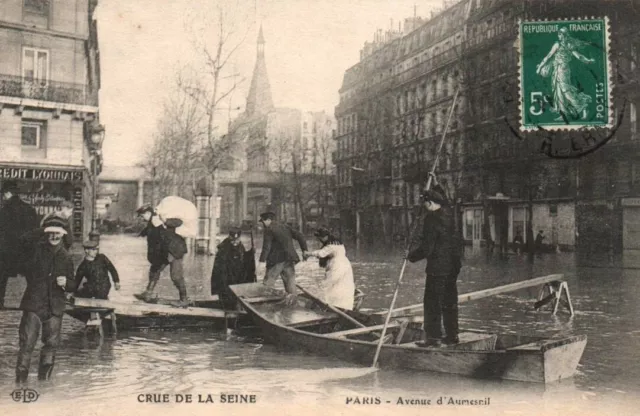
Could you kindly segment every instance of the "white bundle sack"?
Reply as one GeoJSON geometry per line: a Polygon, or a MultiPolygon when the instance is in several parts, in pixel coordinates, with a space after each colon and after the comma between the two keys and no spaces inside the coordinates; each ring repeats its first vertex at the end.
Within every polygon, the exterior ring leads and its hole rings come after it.
{"type": "Polygon", "coordinates": [[[183,224],[176,229],[176,233],[186,238],[193,238],[197,236],[198,224],[198,212],[196,206],[191,202],[183,198],[176,196],[169,196],[162,199],[156,208],[156,212],[163,222],[171,218],[176,218],[182,220],[183,224]]]}

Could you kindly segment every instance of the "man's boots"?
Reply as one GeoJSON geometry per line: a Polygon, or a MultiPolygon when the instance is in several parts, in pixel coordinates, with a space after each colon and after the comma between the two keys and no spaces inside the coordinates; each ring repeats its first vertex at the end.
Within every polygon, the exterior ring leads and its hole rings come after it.
{"type": "Polygon", "coordinates": [[[140,299],[148,303],[156,303],[157,301],[158,296],[154,292],[155,288],[157,284],[158,280],[150,280],[146,289],[143,293],[137,296],[140,299]]]}
{"type": "Polygon", "coordinates": [[[52,364],[40,364],[38,371],[38,379],[41,380],[50,380],[52,373],[54,365],[52,364]]]}
{"type": "Polygon", "coordinates": [[[22,369],[16,369],[16,378],[15,380],[16,384],[21,385],[25,384],[27,382],[28,374],[28,370],[22,369]]]}
{"type": "Polygon", "coordinates": [[[180,300],[178,304],[178,306],[182,307],[186,307],[191,306],[192,302],[191,301],[188,297],[187,295],[187,291],[185,285],[180,285],[178,288],[180,300]]]}

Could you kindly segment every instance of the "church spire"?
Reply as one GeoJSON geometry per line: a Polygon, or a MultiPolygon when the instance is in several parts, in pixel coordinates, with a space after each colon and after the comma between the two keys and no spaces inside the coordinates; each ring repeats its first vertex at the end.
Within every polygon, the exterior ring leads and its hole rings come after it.
{"type": "Polygon", "coordinates": [[[274,108],[272,98],[264,54],[265,41],[261,24],[259,31],[257,41],[257,56],[249,92],[247,99],[246,111],[248,115],[261,114],[265,114],[274,108]]]}

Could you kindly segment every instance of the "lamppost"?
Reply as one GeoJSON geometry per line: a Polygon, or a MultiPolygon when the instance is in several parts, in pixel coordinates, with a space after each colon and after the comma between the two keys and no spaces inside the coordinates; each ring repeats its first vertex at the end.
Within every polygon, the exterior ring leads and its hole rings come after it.
{"type": "Polygon", "coordinates": [[[105,135],[105,128],[96,120],[94,120],[91,126],[90,135],[90,152],[92,159],[92,176],[93,174],[92,183],[93,190],[92,199],[92,226],[89,235],[89,240],[99,241],[100,236],[97,224],[97,180],[99,163],[102,153],[102,145],[105,135]]]}

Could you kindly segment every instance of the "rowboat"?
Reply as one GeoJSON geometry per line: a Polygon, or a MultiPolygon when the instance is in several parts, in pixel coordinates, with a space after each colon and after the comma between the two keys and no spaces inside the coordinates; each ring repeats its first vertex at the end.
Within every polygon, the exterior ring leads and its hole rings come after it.
{"type": "MultiPolygon", "coordinates": [[[[96,299],[76,298],[66,306],[66,314],[89,325],[101,325],[113,330],[115,325],[116,331],[146,329],[179,329],[198,328],[221,329],[227,327],[232,328],[241,324],[246,316],[245,312],[224,310],[218,300],[204,300],[194,301],[191,307],[176,307],[177,302],[166,299],[159,299],[157,303],[151,304],[138,301],[132,298],[130,302],[121,299],[117,301],[96,299]]],[[[248,318],[243,322],[251,322],[248,318]]]]}
{"type": "MultiPolygon", "coordinates": [[[[419,319],[393,319],[388,326],[378,361],[381,368],[403,369],[447,373],[478,378],[502,379],[541,383],[548,383],[573,376],[586,345],[586,336],[580,335],[553,339],[513,334],[497,334],[471,330],[460,331],[458,344],[439,347],[423,347],[420,341],[423,333],[419,319]]],[[[351,311],[343,311],[328,305],[307,290],[299,295],[295,304],[288,306],[282,302],[285,292],[254,283],[230,286],[233,292],[250,317],[259,328],[266,342],[272,343],[281,348],[298,350],[320,355],[327,355],[365,365],[371,365],[383,327],[375,316],[351,311]]]]}

